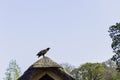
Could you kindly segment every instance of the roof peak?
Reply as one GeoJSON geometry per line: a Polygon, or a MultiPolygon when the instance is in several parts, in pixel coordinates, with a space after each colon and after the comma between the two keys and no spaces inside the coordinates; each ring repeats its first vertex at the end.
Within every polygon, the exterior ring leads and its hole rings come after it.
{"type": "Polygon", "coordinates": [[[62,68],[62,66],[52,60],[48,57],[45,56],[43,57],[37,61],[31,66],[34,68],[46,68],[51,67],[62,68]]]}

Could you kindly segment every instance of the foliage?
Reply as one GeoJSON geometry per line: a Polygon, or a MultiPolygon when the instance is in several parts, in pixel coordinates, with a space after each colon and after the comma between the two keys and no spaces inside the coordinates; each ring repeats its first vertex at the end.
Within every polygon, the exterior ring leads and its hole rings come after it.
{"type": "Polygon", "coordinates": [[[104,77],[104,80],[114,80],[117,75],[118,71],[117,73],[116,68],[117,67],[115,63],[115,62],[110,59],[102,63],[106,70],[106,71],[103,77],[104,77]]]}
{"type": "Polygon", "coordinates": [[[112,58],[112,60],[116,62],[118,72],[119,70],[120,72],[120,23],[115,23],[117,24],[110,27],[108,33],[109,31],[110,38],[111,36],[112,42],[111,46],[112,48],[114,53],[115,53],[112,58]]]}
{"type": "Polygon", "coordinates": [[[83,80],[102,80],[103,76],[105,72],[105,68],[104,67],[101,63],[87,63],[83,65],[80,67],[80,70],[83,80]]]}
{"type": "Polygon", "coordinates": [[[75,78],[75,80],[120,80],[120,73],[116,71],[116,67],[117,67],[116,63],[110,59],[102,63],[86,63],[77,68],[76,68],[71,65],[67,63],[61,64],[64,68],[66,72],[67,71],[70,75],[71,73],[71,76],[75,78]]]}
{"type": "Polygon", "coordinates": [[[118,72],[113,78],[113,80],[120,80],[120,73],[118,72]]]}
{"type": "Polygon", "coordinates": [[[104,66],[100,63],[87,63],[85,64],[84,64],[78,68],[74,69],[72,72],[73,77],[77,80],[102,80],[103,76],[105,72],[105,70],[104,66]]]}
{"type": "Polygon", "coordinates": [[[80,68],[79,70],[79,68],[74,68],[76,69],[72,70],[71,74],[75,79],[76,80],[81,80],[80,68]]]}
{"type": "Polygon", "coordinates": [[[71,74],[71,73],[74,68],[74,66],[71,66],[73,65],[66,63],[62,63],[64,64],[61,64],[67,73],[71,74]]]}
{"type": "Polygon", "coordinates": [[[17,65],[16,60],[11,60],[9,64],[9,67],[7,69],[5,75],[6,73],[6,77],[5,80],[17,80],[20,76],[21,70],[20,72],[20,67],[17,65]]]}

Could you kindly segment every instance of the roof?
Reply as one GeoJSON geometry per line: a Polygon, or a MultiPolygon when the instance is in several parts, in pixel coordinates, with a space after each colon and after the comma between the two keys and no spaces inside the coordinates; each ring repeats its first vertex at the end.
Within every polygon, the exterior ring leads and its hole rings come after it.
{"type": "Polygon", "coordinates": [[[31,67],[36,68],[40,68],[53,67],[62,68],[62,66],[58,64],[49,58],[44,56],[44,57],[35,62],[31,67]]]}
{"type": "Polygon", "coordinates": [[[44,57],[42,58],[37,61],[27,69],[24,73],[18,80],[29,80],[38,73],[41,72],[43,72],[45,70],[49,70],[53,72],[63,78],[63,80],[76,80],[73,78],[68,74],[64,71],[63,67],[58,64],[49,58],[48,57],[44,57]]]}

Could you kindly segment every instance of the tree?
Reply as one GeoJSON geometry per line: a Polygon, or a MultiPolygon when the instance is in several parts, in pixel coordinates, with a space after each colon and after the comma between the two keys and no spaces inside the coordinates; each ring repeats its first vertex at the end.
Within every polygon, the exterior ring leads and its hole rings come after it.
{"type": "Polygon", "coordinates": [[[61,64],[67,73],[71,75],[71,76],[75,78],[75,80],[80,80],[80,75],[78,73],[79,69],[78,71],[78,68],[76,68],[70,64],[66,63],[62,63],[64,64],[61,64]]]}
{"type": "Polygon", "coordinates": [[[115,63],[115,62],[110,59],[102,63],[106,70],[105,74],[104,75],[104,80],[114,80],[118,74],[117,70],[116,72],[116,67],[117,67],[115,63]]]}
{"type": "MultiPolygon", "coordinates": [[[[105,70],[104,66],[100,63],[85,63],[87,64],[83,64],[79,69],[78,67],[78,71],[79,75],[81,75],[82,80],[102,80],[103,76],[105,72],[105,70]]],[[[79,80],[80,80],[80,79],[79,78],[79,80]]]]}
{"type": "Polygon", "coordinates": [[[71,74],[75,79],[76,80],[81,80],[82,78],[81,79],[80,69],[78,68],[74,68],[76,69],[72,70],[71,74]]]}
{"type": "Polygon", "coordinates": [[[16,60],[11,60],[9,64],[9,67],[7,69],[5,74],[6,76],[5,80],[17,80],[20,76],[20,72],[21,74],[20,68],[16,62],[16,60]]]}
{"type": "Polygon", "coordinates": [[[120,80],[120,73],[119,72],[114,76],[113,80],[120,80]]]}
{"type": "Polygon", "coordinates": [[[114,53],[115,53],[112,58],[112,60],[116,62],[117,68],[116,68],[119,72],[120,70],[120,23],[115,23],[117,24],[110,27],[109,28],[109,32],[108,30],[109,34],[110,38],[111,36],[112,42],[111,46],[112,48],[114,53]]]}
{"type": "Polygon", "coordinates": [[[61,64],[67,73],[71,74],[71,73],[74,68],[75,67],[70,64],[66,63],[63,63],[61,64]]]}

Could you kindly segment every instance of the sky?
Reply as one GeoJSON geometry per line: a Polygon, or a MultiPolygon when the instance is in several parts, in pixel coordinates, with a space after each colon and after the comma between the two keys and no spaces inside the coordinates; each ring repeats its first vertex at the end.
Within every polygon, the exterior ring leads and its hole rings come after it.
{"type": "Polygon", "coordinates": [[[2,80],[5,76],[6,69],[8,68],[9,63],[12,59],[17,61],[17,63],[21,68],[22,73],[31,65],[38,60],[39,60],[36,55],[39,51],[48,47],[50,47],[51,48],[49,52],[45,55],[47,56],[56,62],[60,64],[61,63],[68,63],[76,67],[78,67],[83,64],[87,62],[103,62],[111,58],[113,54],[112,52],[111,45],[110,47],[111,43],[112,42],[108,32],[110,26],[114,25],[116,22],[120,22],[120,9],[119,11],[120,5],[119,6],[120,0],[0,0],[0,80],[2,80]]]}

